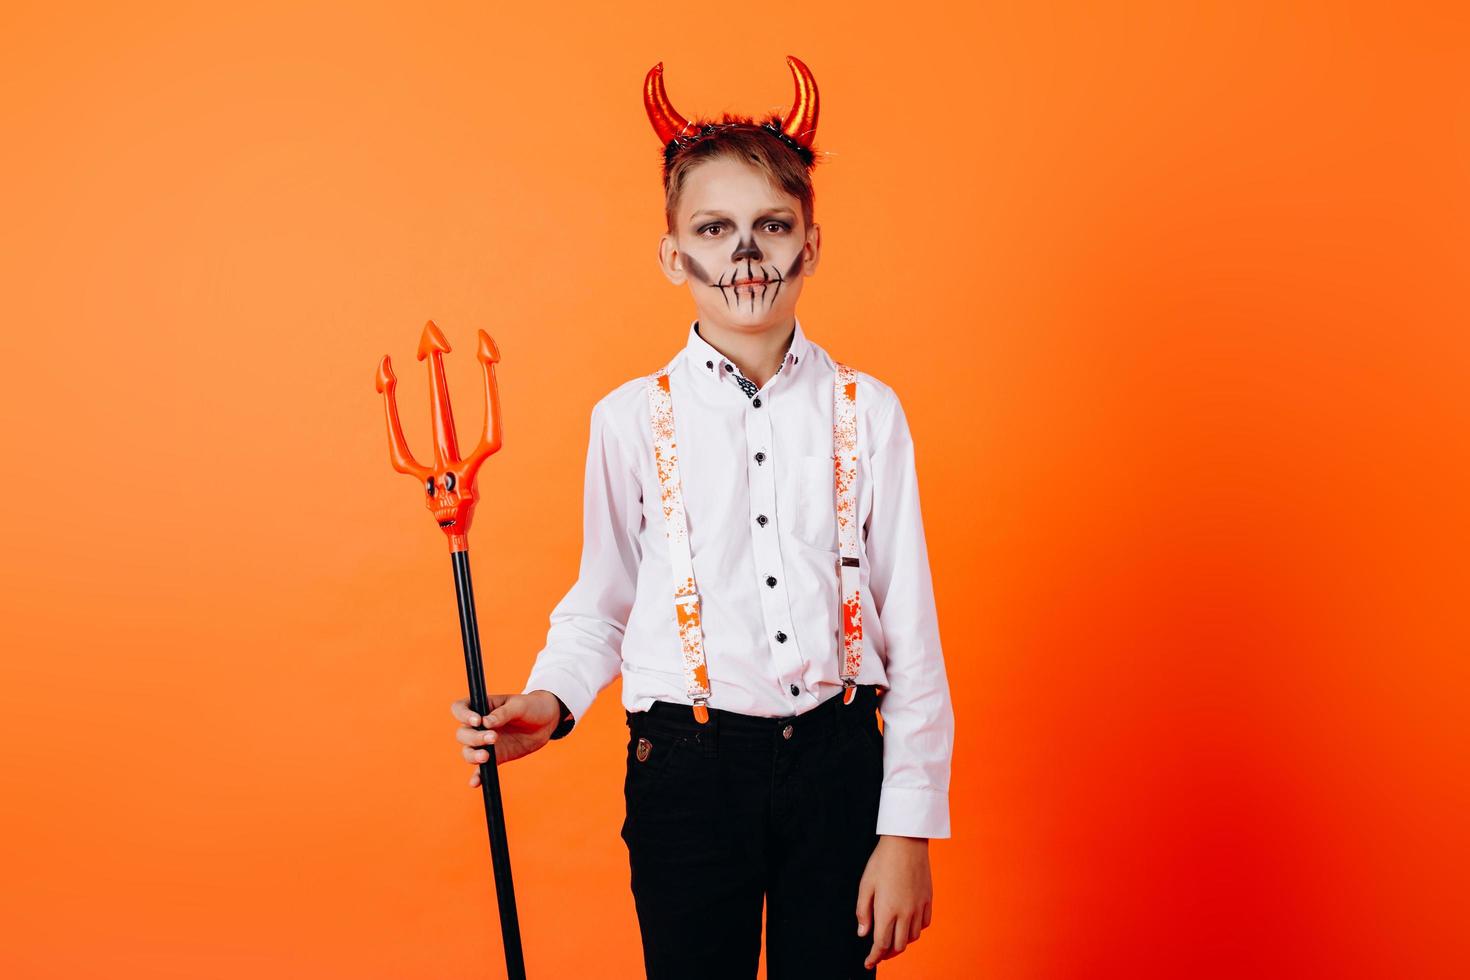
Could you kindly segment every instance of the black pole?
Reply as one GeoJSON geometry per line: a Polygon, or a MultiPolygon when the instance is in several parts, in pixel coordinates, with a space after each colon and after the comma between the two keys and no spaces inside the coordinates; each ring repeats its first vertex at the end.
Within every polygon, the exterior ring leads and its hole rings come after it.
{"type": "MultiPolygon", "coordinates": [[[[485,746],[491,758],[478,766],[489,836],[507,970],[508,980],[525,980],[525,969],[513,885],[509,850],[494,745],[485,746]]],[[[482,662],[468,551],[451,551],[471,709],[482,718],[490,712],[482,662]]]]}

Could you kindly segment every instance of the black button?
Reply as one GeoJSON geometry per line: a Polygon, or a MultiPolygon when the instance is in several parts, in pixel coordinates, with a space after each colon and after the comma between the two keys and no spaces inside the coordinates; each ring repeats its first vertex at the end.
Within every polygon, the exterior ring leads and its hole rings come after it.
{"type": "Polygon", "coordinates": [[[762,403],[760,397],[755,397],[752,403],[755,408],[761,407],[762,403]]]}
{"type": "Polygon", "coordinates": [[[764,526],[768,523],[768,519],[766,515],[762,514],[757,516],[756,520],[759,525],[764,526]]]}
{"type": "Polygon", "coordinates": [[[713,362],[707,360],[706,364],[707,368],[713,369],[713,362]]]}
{"type": "Polygon", "coordinates": [[[778,631],[775,636],[778,642],[784,643],[788,636],[783,632],[778,631]]]}
{"type": "Polygon", "coordinates": [[[799,689],[796,684],[792,684],[789,689],[791,694],[795,696],[799,694],[799,689]]]}
{"type": "Polygon", "coordinates": [[[733,366],[727,362],[724,366],[727,372],[733,370],[733,366]]]}
{"type": "Polygon", "coordinates": [[[766,457],[763,451],[759,451],[753,455],[758,464],[763,462],[766,457]]]}
{"type": "Polygon", "coordinates": [[[777,579],[773,576],[769,576],[765,579],[765,583],[770,587],[775,587],[777,583],[777,579]]]}

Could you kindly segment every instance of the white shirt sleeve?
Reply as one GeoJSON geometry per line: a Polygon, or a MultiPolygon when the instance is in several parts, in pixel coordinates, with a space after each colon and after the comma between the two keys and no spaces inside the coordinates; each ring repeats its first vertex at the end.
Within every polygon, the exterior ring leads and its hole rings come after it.
{"type": "Polygon", "coordinates": [[[642,519],[642,493],[637,467],[618,440],[607,416],[606,402],[599,402],[592,411],[585,473],[582,552],[578,579],[552,611],[546,644],[538,654],[522,693],[540,689],[550,691],[561,699],[575,719],[580,719],[599,693],[620,675],[623,634],[634,603],[641,550],[639,535],[642,519]]]}
{"type": "Polygon", "coordinates": [[[889,686],[879,705],[884,723],[884,770],[876,834],[945,839],[950,836],[948,794],[955,723],[941,646],[919,496],[913,444],[904,411],[895,394],[890,396],[891,409],[877,417],[871,437],[872,504],[865,537],[871,595],[886,643],[884,661],[889,686]]]}

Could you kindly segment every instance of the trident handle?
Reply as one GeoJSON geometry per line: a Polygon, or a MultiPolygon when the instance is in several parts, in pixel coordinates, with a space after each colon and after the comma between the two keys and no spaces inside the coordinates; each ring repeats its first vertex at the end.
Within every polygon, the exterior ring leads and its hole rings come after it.
{"type": "MultiPolygon", "coordinates": [[[[486,816],[508,978],[512,980],[525,980],[525,970],[497,765],[495,761],[495,745],[489,747],[489,760],[478,767],[486,816]]],[[[481,656],[468,549],[451,553],[471,708],[481,719],[490,712],[481,656]]]]}
{"type": "MultiPolygon", "coordinates": [[[[414,476],[425,490],[427,507],[449,541],[471,709],[482,717],[489,712],[468,553],[468,533],[477,500],[475,483],[480,465],[502,445],[498,391],[493,370],[500,353],[486,331],[479,331],[478,357],[485,377],[486,419],[476,449],[467,457],[460,456],[442,358],[452,348],[432,319],[425,324],[418,350],[418,360],[427,360],[430,380],[430,406],[435,448],[435,466],[420,465],[408,450],[396,406],[396,382],[389,357],[383,356],[376,377],[376,390],[383,395],[391,462],[395,470],[414,476]]],[[[479,767],[508,979],[526,980],[498,771],[492,745],[489,761],[479,767]]]]}

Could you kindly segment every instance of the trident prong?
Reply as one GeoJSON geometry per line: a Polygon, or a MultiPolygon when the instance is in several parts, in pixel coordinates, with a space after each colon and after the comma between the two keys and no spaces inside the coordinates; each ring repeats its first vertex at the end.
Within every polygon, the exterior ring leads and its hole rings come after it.
{"type": "Polygon", "coordinates": [[[380,362],[376,382],[376,390],[383,395],[390,448],[390,460],[396,471],[414,476],[421,482],[428,478],[432,471],[418,463],[411,454],[405,439],[396,404],[396,393],[397,380],[392,370],[389,356],[385,355],[380,362]]]}
{"type": "Polygon", "coordinates": [[[451,347],[444,335],[431,318],[425,324],[416,356],[421,361],[428,359],[429,363],[431,415],[436,452],[436,468],[442,470],[461,461],[458,452],[456,435],[446,378],[443,370],[442,355],[452,351],[451,347]]]}
{"type": "Polygon", "coordinates": [[[494,366],[499,360],[499,349],[488,334],[482,329],[478,332],[479,342],[476,358],[481,362],[485,395],[486,412],[479,441],[475,449],[465,461],[465,480],[472,482],[481,464],[502,447],[502,433],[497,383],[494,366]]]}

